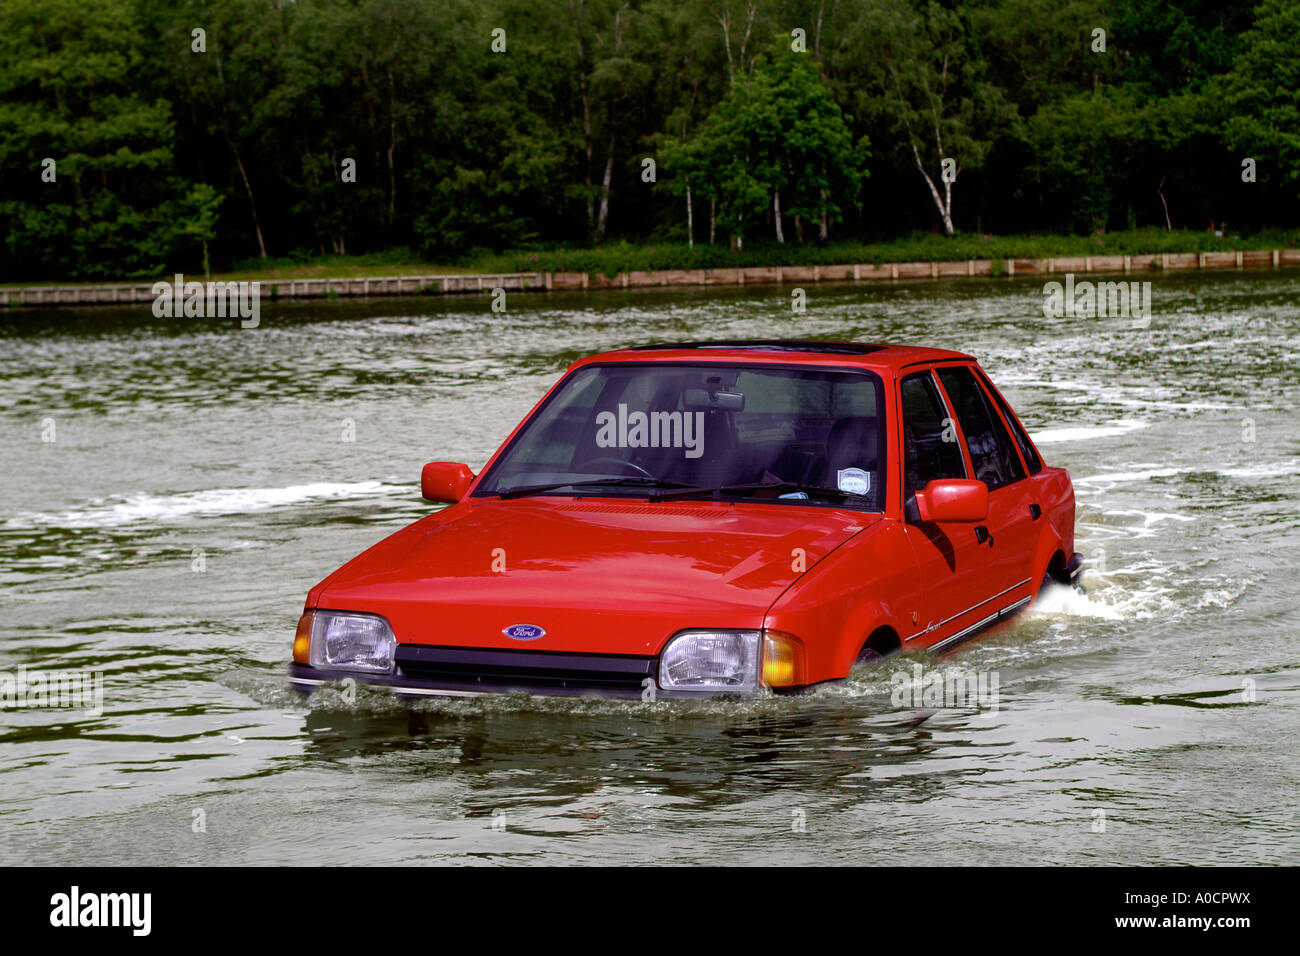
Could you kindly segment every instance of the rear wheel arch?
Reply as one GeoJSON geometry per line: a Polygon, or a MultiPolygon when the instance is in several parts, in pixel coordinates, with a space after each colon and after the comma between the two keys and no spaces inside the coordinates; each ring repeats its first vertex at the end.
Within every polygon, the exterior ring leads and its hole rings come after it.
{"type": "Polygon", "coordinates": [[[1044,587],[1050,583],[1068,583],[1067,569],[1067,559],[1064,551],[1057,547],[1045,564],[1041,575],[1035,587],[1035,600],[1042,592],[1044,587]]]}
{"type": "Polygon", "coordinates": [[[1058,548],[1052,555],[1049,560],[1045,569],[1045,575],[1058,582],[1066,581],[1066,576],[1067,558],[1064,552],[1058,548]]]}
{"type": "Polygon", "coordinates": [[[1031,586],[1036,594],[1045,580],[1060,580],[1059,575],[1064,572],[1068,558],[1065,552],[1065,543],[1054,527],[1050,525],[1043,528],[1036,545],[1032,563],[1029,570],[1034,576],[1031,580],[1031,586]]]}

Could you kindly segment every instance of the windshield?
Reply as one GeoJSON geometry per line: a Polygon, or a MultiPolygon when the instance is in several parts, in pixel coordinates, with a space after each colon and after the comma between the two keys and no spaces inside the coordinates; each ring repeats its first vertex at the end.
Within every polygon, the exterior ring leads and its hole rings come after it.
{"type": "Polygon", "coordinates": [[[883,500],[883,389],[877,376],[867,371],[775,367],[756,365],[618,363],[586,366],[572,373],[510,443],[474,495],[566,494],[686,498],[697,495],[788,503],[831,502],[879,511],[883,500]]]}

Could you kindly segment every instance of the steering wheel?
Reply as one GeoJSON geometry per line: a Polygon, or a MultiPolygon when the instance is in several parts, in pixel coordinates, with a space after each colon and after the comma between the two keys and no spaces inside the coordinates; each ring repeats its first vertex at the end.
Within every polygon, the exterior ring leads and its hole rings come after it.
{"type": "Polygon", "coordinates": [[[602,463],[609,463],[625,467],[633,470],[646,478],[653,480],[655,477],[644,468],[630,461],[612,456],[600,456],[588,459],[575,466],[579,470],[585,470],[587,466],[602,463]]]}

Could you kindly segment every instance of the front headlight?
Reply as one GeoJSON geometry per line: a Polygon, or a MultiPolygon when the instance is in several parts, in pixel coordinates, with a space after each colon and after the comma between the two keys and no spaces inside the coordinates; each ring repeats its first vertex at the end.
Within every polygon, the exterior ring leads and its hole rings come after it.
{"type": "Polygon", "coordinates": [[[664,690],[694,691],[753,691],[758,689],[758,675],[760,632],[755,630],[690,630],[680,632],[671,638],[660,655],[659,684],[664,690]]]}
{"type": "Polygon", "coordinates": [[[305,631],[309,631],[307,661],[311,666],[377,673],[390,673],[393,669],[396,641],[390,625],[384,618],[373,614],[327,610],[310,611],[312,622],[300,622],[299,635],[295,642],[295,660],[305,631]]]}

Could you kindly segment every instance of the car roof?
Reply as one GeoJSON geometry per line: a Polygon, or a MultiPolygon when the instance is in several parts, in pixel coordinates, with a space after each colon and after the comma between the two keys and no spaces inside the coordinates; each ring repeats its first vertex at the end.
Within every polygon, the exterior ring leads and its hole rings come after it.
{"type": "Polygon", "coordinates": [[[907,366],[927,362],[950,360],[975,361],[973,357],[963,352],[918,346],[812,340],[718,340],[633,346],[589,356],[574,363],[571,368],[593,363],[638,362],[653,360],[680,361],[731,361],[788,364],[839,365],[898,371],[907,366]]]}

